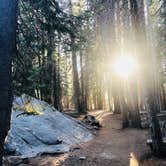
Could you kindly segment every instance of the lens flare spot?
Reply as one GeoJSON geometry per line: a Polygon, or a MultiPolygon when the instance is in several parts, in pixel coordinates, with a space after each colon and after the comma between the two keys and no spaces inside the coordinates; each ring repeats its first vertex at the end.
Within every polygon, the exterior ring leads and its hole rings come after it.
{"type": "Polygon", "coordinates": [[[127,56],[122,56],[117,59],[116,60],[113,66],[114,68],[114,72],[115,70],[116,74],[122,77],[127,77],[135,73],[136,73],[136,72],[138,69],[138,64],[136,60],[131,57],[127,56]]]}

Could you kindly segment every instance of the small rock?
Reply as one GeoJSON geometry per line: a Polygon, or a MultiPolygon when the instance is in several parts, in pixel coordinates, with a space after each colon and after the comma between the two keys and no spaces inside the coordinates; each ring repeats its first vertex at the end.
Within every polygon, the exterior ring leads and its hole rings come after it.
{"type": "Polygon", "coordinates": [[[87,124],[93,127],[93,129],[99,130],[102,126],[99,121],[95,118],[95,116],[90,115],[86,115],[83,119],[82,121],[87,124]]]}
{"type": "Polygon", "coordinates": [[[72,147],[70,150],[70,152],[72,152],[76,150],[80,150],[80,147],[72,147]]]}
{"type": "Polygon", "coordinates": [[[73,147],[73,150],[79,150],[81,148],[79,147],[73,147]]]}
{"type": "Polygon", "coordinates": [[[82,156],[78,159],[81,160],[86,160],[86,156],[82,156]]]}
{"type": "Polygon", "coordinates": [[[99,127],[96,126],[92,127],[96,130],[99,130],[99,127]]]}
{"type": "Polygon", "coordinates": [[[22,163],[23,162],[22,158],[21,158],[17,156],[10,156],[12,157],[8,157],[8,162],[13,165],[17,165],[22,163]]]}

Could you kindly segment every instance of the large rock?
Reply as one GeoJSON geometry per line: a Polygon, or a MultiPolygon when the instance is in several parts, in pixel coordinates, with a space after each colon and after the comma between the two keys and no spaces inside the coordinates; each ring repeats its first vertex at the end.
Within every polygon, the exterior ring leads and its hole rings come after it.
{"type": "Polygon", "coordinates": [[[46,153],[61,153],[69,151],[70,146],[76,144],[89,141],[93,137],[89,130],[82,125],[81,122],[59,112],[45,102],[36,99],[22,94],[22,97],[15,97],[13,108],[11,124],[11,129],[8,136],[6,143],[6,149],[8,153],[12,153],[22,156],[22,158],[33,157],[40,154],[46,153]]]}

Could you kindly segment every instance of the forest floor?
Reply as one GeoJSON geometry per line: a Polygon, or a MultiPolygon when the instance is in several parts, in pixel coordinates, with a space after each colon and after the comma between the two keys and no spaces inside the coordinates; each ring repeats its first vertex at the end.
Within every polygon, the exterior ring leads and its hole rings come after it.
{"type": "Polygon", "coordinates": [[[160,159],[153,157],[149,148],[146,144],[146,140],[148,137],[148,130],[128,129],[121,129],[121,120],[119,115],[111,115],[109,112],[105,113],[101,112],[95,114],[101,122],[103,127],[95,133],[94,139],[89,142],[80,145],[76,145],[72,147],[69,153],[63,154],[57,156],[53,155],[46,155],[39,157],[31,159],[27,164],[22,164],[19,166],[139,166],[137,165],[144,166],[166,166],[166,159],[160,159]]]}

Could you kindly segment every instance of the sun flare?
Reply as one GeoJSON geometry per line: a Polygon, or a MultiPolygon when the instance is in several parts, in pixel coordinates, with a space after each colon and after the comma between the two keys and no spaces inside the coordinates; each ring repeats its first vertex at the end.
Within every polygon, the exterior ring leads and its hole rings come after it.
{"type": "Polygon", "coordinates": [[[138,64],[136,60],[131,57],[127,56],[122,56],[118,58],[115,62],[113,66],[114,68],[114,70],[116,73],[117,74],[120,76],[125,78],[132,74],[133,74],[137,71],[138,67],[138,64]]]}

